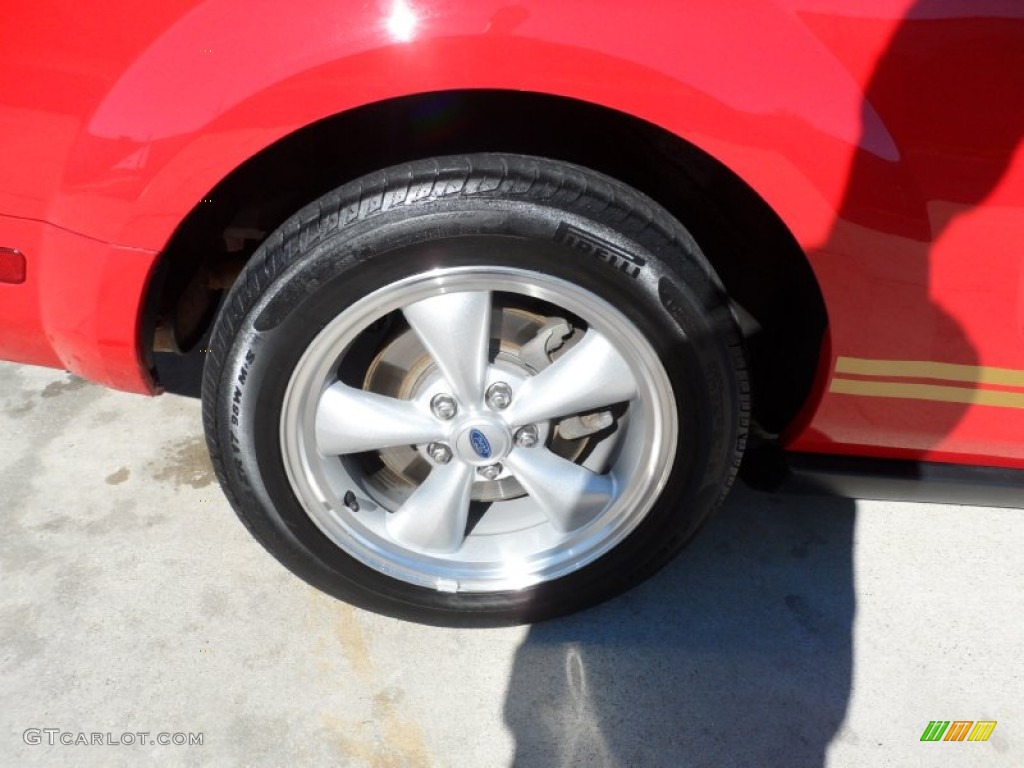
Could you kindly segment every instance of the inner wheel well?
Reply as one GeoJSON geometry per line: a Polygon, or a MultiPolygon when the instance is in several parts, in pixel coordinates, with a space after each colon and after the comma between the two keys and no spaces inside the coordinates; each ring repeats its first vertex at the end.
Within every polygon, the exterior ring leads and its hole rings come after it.
{"type": "MultiPolygon", "coordinates": [[[[218,297],[266,236],[298,209],[346,181],[381,168],[425,157],[474,152],[508,152],[552,158],[592,168],[629,184],[659,202],[691,232],[724,283],[744,331],[751,368],[754,419],[769,433],[780,432],[799,412],[812,388],[827,319],[823,297],[804,254],[782,221],[756,193],[720,163],[679,137],[627,114],[572,99],[524,92],[476,90],[420,94],[362,107],[307,126],[265,149],[224,178],[185,218],[168,243],[147,294],[143,345],[156,379],[167,388],[196,393],[199,381],[181,381],[181,362],[160,351],[189,352],[208,328],[218,297]]],[[[201,364],[201,348],[191,354],[201,364]]]]}

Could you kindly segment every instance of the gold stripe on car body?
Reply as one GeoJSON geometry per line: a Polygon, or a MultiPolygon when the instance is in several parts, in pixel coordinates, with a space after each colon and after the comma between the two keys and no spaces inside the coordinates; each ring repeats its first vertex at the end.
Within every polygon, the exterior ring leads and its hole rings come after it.
{"type": "Polygon", "coordinates": [[[1024,388],[1024,371],[986,366],[976,366],[926,361],[877,360],[847,357],[839,357],[836,362],[835,373],[842,374],[894,378],[917,378],[1024,388]]]}
{"type": "Polygon", "coordinates": [[[830,391],[835,393],[877,397],[883,397],[991,406],[1024,409],[1024,392],[1012,392],[955,386],[834,378],[830,385],[830,391]]]}

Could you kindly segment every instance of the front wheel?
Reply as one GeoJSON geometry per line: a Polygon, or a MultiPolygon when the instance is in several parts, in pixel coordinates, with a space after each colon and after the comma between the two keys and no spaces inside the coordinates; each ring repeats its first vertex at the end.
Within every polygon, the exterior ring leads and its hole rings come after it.
{"type": "Polygon", "coordinates": [[[533,621],[589,606],[629,587],[669,561],[717,507],[734,476],[744,441],[747,414],[745,368],[736,328],[713,272],[686,231],[654,202],[613,180],[575,166],[522,156],[476,155],[416,162],[363,177],[298,212],[263,244],[232,289],[217,322],[204,379],[204,421],[217,475],[241,519],[270,552],[302,578],[340,598],[382,613],[435,624],[474,625],[533,621]]]}

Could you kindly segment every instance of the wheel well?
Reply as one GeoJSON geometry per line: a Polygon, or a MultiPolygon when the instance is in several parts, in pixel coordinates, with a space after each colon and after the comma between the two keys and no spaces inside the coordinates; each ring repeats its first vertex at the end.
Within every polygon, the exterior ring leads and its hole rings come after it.
{"type": "MultiPolygon", "coordinates": [[[[622,180],[657,200],[688,228],[719,274],[735,307],[748,344],[756,421],[768,432],[780,432],[796,415],[811,390],[827,318],[819,287],[803,252],[780,219],[758,195],[728,169],[686,141],[644,121],[616,111],[567,98],[520,92],[479,90],[423,94],[366,106],[314,123],[273,144],[228,175],[186,217],[168,243],[147,296],[144,330],[147,355],[152,351],[186,351],[200,339],[211,323],[219,292],[225,289],[261,241],[297,209],[352,178],[404,161],[445,154],[496,151],[530,154],[577,163],[622,180]]],[[[167,356],[154,354],[150,362],[159,381],[167,356]]]]}

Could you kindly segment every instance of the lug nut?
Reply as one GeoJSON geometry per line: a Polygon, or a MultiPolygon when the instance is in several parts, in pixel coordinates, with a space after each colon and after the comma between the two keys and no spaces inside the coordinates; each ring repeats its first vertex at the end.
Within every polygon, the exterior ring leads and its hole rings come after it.
{"type": "Polygon", "coordinates": [[[450,420],[457,414],[457,405],[454,399],[450,395],[444,394],[437,394],[431,400],[430,406],[433,413],[437,418],[445,421],[450,420]]]}
{"type": "Polygon", "coordinates": [[[517,446],[527,448],[533,447],[538,443],[539,437],[538,428],[534,425],[528,425],[517,429],[513,437],[517,446]]]}
{"type": "Polygon", "coordinates": [[[427,452],[430,457],[435,463],[443,465],[449,463],[452,457],[452,451],[445,443],[430,443],[427,447],[427,452]]]}
{"type": "Polygon", "coordinates": [[[487,404],[492,410],[504,410],[510,405],[512,397],[512,392],[511,388],[507,383],[499,381],[491,385],[486,391],[485,396],[487,404]]]}
{"type": "Polygon", "coordinates": [[[496,480],[501,473],[503,469],[502,465],[499,463],[495,463],[490,465],[479,467],[478,472],[485,480],[496,480]]]}

